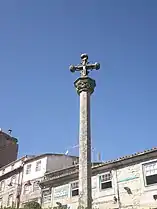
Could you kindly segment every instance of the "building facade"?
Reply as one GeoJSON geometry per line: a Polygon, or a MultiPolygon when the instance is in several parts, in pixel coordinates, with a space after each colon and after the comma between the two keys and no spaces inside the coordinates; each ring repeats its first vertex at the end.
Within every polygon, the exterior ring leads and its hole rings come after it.
{"type": "MultiPolygon", "coordinates": [[[[132,209],[153,209],[157,208],[157,148],[149,150],[129,156],[124,157],[116,160],[107,162],[100,165],[94,166],[92,169],[92,202],[93,208],[98,209],[125,209],[123,208],[132,209]]],[[[40,183],[42,190],[42,199],[41,203],[43,208],[49,208],[47,207],[56,208],[60,205],[64,206],[64,208],[77,209],[79,200],[78,181],[78,165],[69,168],[63,169],[59,171],[47,173],[45,176],[45,180],[40,183]]]]}
{"type": "Polygon", "coordinates": [[[71,166],[76,162],[78,161],[78,158],[74,156],[68,156],[60,154],[41,154],[43,155],[33,156],[25,156],[7,165],[0,168],[0,207],[9,207],[11,206],[20,207],[29,201],[36,201],[40,203],[41,203],[41,189],[39,186],[40,181],[44,179],[44,176],[46,172],[54,171],[59,169],[64,168],[71,166]]]}
{"type": "Polygon", "coordinates": [[[13,137],[6,133],[4,133],[0,128],[0,168],[16,160],[17,159],[18,149],[17,139],[13,137]]]}
{"type": "Polygon", "coordinates": [[[25,156],[7,165],[0,168],[0,207],[4,206],[7,207],[14,206],[18,206],[20,202],[20,198],[22,182],[23,174],[23,169],[24,163],[29,159],[33,157],[31,156],[25,156]]]}
{"type": "Polygon", "coordinates": [[[76,162],[78,162],[78,157],[73,156],[69,156],[61,154],[42,154],[44,155],[40,155],[28,160],[27,161],[24,165],[23,172],[22,190],[21,197],[21,201],[20,199],[21,204],[24,204],[29,201],[35,201],[41,204],[41,189],[39,185],[42,180],[44,180],[44,176],[47,172],[59,170],[71,166],[76,162]]]}

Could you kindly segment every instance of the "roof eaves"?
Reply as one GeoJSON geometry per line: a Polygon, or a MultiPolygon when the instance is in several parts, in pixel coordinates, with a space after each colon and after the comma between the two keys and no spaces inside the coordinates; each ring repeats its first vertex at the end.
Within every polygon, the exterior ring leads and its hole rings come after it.
{"type": "Polygon", "coordinates": [[[26,163],[28,162],[32,162],[31,161],[39,159],[43,157],[50,156],[65,156],[73,158],[76,158],[74,159],[79,158],[77,156],[73,156],[62,154],[58,153],[60,154],[56,153],[46,153],[38,155],[37,155],[32,158],[27,160],[26,163]]]}
{"type": "MultiPolygon", "coordinates": [[[[96,170],[95,169],[103,167],[109,165],[113,164],[117,164],[118,163],[120,165],[122,165],[124,161],[129,160],[131,160],[130,163],[133,162],[135,162],[135,160],[133,160],[136,156],[136,159],[139,155],[139,157],[150,153],[157,152],[157,148],[151,148],[153,149],[145,150],[142,152],[138,152],[134,154],[125,156],[123,157],[118,158],[114,160],[110,160],[105,162],[103,162],[97,165],[93,165],[92,168],[92,169],[96,170]]],[[[47,176],[47,177],[52,175],[59,174],[61,172],[66,173],[66,171],[69,171],[73,169],[74,168],[78,167],[78,163],[77,165],[70,166],[67,168],[62,169],[46,173],[45,172],[45,176],[47,176]]]]}

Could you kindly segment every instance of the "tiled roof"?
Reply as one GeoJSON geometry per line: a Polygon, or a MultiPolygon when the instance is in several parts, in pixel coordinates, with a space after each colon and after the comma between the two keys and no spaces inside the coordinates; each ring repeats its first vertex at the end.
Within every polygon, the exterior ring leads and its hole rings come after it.
{"type": "MultiPolygon", "coordinates": [[[[117,164],[119,162],[131,159],[137,157],[135,158],[142,156],[155,152],[156,152],[156,156],[157,154],[157,147],[154,147],[154,148],[142,151],[143,152],[137,152],[131,155],[127,155],[123,157],[120,157],[114,160],[110,160],[105,162],[103,162],[97,165],[92,166],[92,167],[94,170],[98,168],[100,168],[106,165],[115,164],[117,164]]],[[[77,174],[78,172],[78,165],[74,165],[76,166],[72,166],[61,170],[50,172],[45,175],[46,179],[43,182],[43,183],[49,181],[51,179],[55,180],[56,179],[60,178],[74,174],[77,174]],[[47,176],[51,175],[50,176],[50,177],[47,176]]]]}
{"type": "Polygon", "coordinates": [[[99,165],[94,166],[94,167],[98,167],[103,165],[112,163],[117,162],[124,160],[130,159],[136,157],[150,153],[155,152],[157,151],[157,147],[153,147],[155,148],[148,149],[141,152],[137,152],[133,154],[124,156],[122,157],[116,158],[118,159],[106,161],[99,165]]]}

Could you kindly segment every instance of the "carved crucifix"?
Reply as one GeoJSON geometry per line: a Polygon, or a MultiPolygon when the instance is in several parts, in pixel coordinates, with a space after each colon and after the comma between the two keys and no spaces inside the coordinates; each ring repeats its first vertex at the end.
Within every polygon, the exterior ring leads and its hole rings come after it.
{"type": "Polygon", "coordinates": [[[92,69],[99,70],[100,68],[100,64],[96,62],[95,64],[90,64],[88,61],[88,55],[86,54],[82,54],[81,57],[81,62],[80,64],[75,66],[76,65],[72,65],[70,66],[70,70],[71,72],[80,71],[81,77],[87,77],[89,73],[89,70],[94,70],[92,69]]]}

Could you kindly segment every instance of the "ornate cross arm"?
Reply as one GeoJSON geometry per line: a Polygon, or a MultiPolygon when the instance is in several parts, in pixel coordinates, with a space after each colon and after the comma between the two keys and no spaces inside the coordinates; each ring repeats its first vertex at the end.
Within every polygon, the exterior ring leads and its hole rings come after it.
{"type": "Polygon", "coordinates": [[[100,69],[100,65],[97,61],[95,64],[87,64],[86,67],[87,69],[94,70],[92,69],[99,70],[100,69]]]}
{"type": "Polygon", "coordinates": [[[70,65],[69,69],[70,69],[71,72],[80,71],[81,75],[81,77],[85,77],[89,74],[89,70],[95,70],[93,69],[98,70],[100,69],[100,64],[96,62],[95,64],[90,64],[88,61],[88,55],[86,54],[82,54],[81,57],[81,64],[77,65],[70,65]]]}
{"type": "Polygon", "coordinates": [[[71,66],[69,68],[71,72],[79,71],[83,70],[83,66],[81,65],[75,65],[77,66],[73,65],[69,65],[71,66]]]}

